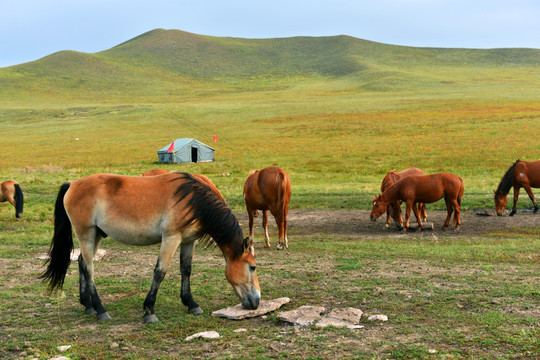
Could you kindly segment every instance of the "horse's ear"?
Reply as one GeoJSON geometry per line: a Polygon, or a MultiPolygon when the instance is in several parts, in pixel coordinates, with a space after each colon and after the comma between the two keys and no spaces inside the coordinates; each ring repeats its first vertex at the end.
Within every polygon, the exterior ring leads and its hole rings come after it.
{"type": "Polygon", "coordinates": [[[245,237],[247,238],[244,238],[243,243],[244,252],[250,251],[251,252],[254,254],[254,251],[252,243],[250,241],[249,237],[245,237]]]}

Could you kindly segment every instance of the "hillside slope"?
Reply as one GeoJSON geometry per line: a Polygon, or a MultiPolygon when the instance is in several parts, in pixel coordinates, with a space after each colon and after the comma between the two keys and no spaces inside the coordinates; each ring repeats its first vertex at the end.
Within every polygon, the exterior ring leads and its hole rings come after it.
{"type": "Polygon", "coordinates": [[[382,44],[346,36],[318,37],[301,37],[270,39],[245,39],[203,36],[176,30],[155,29],[105,51],[92,54],[69,51],[62,51],[32,62],[0,69],[0,95],[27,94],[49,96],[57,94],[75,94],[79,92],[103,92],[108,95],[119,93],[135,96],[170,90],[182,86],[193,87],[210,82],[214,84],[240,83],[248,79],[264,78],[268,79],[294,77],[351,77],[352,82],[375,81],[391,77],[398,82],[419,81],[434,67],[458,68],[536,66],[540,65],[540,49],[499,49],[487,50],[416,48],[382,44]]]}

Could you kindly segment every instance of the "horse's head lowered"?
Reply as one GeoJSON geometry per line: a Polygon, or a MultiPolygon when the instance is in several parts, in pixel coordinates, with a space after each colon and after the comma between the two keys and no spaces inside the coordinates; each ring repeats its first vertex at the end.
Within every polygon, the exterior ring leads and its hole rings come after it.
{"type": "Polygon", "coordinates": [[[499,216],[503,215],[506,209],[507,203],[507,196],[502,193],[503,192],[498,191],[494,191],[494,197],[496,214],[499,216]]]}
{"type": "Polygon", "coordinates": [[[244,241],[244,252],[238,256],[230,256],[229,254],[225,254],[226,262],[226,277],[242,301],[243,308],[250,310],[258,308],[261,296],[256,270],[256,266],[253,247],[249,245],[249,240],[247,237],[244,241]]]}
{"type": "Polygon", "coordinates": [[[376,196],[372,203],[372,210],[370,216],[371,221],[376,221],[384,212],[385,214],[388,205],[389,204],[382,199],[382,195],[377,195],[379,196],[376,196]]]}

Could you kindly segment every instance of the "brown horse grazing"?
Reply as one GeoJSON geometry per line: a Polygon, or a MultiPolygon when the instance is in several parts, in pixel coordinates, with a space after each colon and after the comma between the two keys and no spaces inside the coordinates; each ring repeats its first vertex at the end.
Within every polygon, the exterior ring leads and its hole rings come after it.
{"type": "MultiPolygon", "coordinates": [[[[417,168],[410,168],[399,172],[393,170],[389,171],[383,179],[381,186],[381,192],[383,192],[394,183],[403,178],[412,175],[424,175],[423,171],[417,168]]],[[[403,220],[401,212],[401,201],[397,201],[389,204],[387,208],[386,215],[387,215],[386,220],[385,227],[388,228],[390,223],[390,218],[391,216],[399,229],[403,228],[403,220]]],[[[427,221],[427,215],[425,205],[424,203],[418,203],[418,207],[421,215],[422,221],[427,221]]]]}
{"type": "Polygon", "coordinates": [[[20,218],[20,216],[23,212],[24,203],[24,199],[22,191],[19,185],[16,181],[12,180],[7,180],[0,183],[0,202],[8,201],[12,205],[15,207],[15,214],[16,218],[20,218]]]}
{"type": "Polygon", "coordinates": [[[536,214],[539,208],[536,202],[533,194],[531,188],[540,188],[540,161],[531,161],[533,162],[522,161],[518,159],[507,171],[501,180],[494,195],[495,205],[497,215],[502,216],[507,204],[507,196],[512,186],[514,189],[514,199],[512,211],[510,212],[509,216],[513,216],[516,212],[517,203],[518,201],[520,188],[523,187],[527,193],[533,204],[534,208],[533,213],[536,214]]]}
{"type": "Polygon", "coordinates": [[[457,231],[461,225],[460,216],[460,205],[464,190],[463,180],[459,176],[449,173],[439,173],[430,175],[415,175],[406,177],[400,180],[388,188],[374,199],[370,218],[373,222],[384,213],[390,203],[400,200],[406,202],[406,218],[404,226],[405,232],[409,226],[410,211],[412,207],[418,223],[418,229],[421,230],[422,224],[416,204],[420,202],[427,203],[431,203],[439,200],[444,197],[447,209],[447,217],[442,229],[445,229],[449,223],[453,211],[454,217],[453,223],[457,231]]]}
{"type": "Polygon", "coordinates": [[[265,247],[269,248],[270,244],[268,230],[268,209],[274,217],[278,228],[279,235],[278,250],[288,248],[287,229],[287,222],[288,206],[291,195],[291,183],[289,177],[286,172],[279,168],[275,167],[269,167],[258,171],[254,170],[249,175],[244,185],[244,197],[249,218],[249,235],[250,243],[253,243],[253,231],[254,217],[259,209],[263,211],[263,227],[265,231],[265,247]]]}
{"type": "Polygon", "coordinates": [[[225,275],[240,298],[245,309],[256,309],[260,301],[260,291],[253,252],[248,239],[244,239],[240,225],[229,207],[208,185],[192,175],[185,173],[171,173],[158,176],[137,177],[108,174],[95,174],[61,186],[56,202],[54,225],[55,229],[46,270],[41,276],[44,280],[49,280],[49,289],[61,288],[70,262],[70,253],[73,247],[72,228],[79,241],[81,252],[79,259],[80,303],[85,306],[87,314],[96,314],[98,320],[110,320],[109,316],[102,304],[95,287],[93,258],[99,246],[101,239],[108,236],[124,244],[144,246],[161,243],[160,253],[155,267],[152,285],[143,305],[145,322],[158,322],[154,312],[156,295],[176,250],[180,245],[181,298],[191,314],[201,314],[202,310],[192,297],[190,289],[190,279],[193,248],[196,240],[212,238],[222,251],[226,262],[225,275]]]}

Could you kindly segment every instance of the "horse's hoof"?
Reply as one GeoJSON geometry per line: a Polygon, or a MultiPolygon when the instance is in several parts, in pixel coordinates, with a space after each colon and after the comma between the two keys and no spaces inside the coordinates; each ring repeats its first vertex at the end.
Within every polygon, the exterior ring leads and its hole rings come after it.
{"type": "Polygon", "coordinates": [[[446,231],[446,227],[442,226],[444,227],[441,227],[442,232],[443,231],[446,231]]]}
{"type": "Polygon", "coordinates": [[[510,217],[515,216],[513,215],[517,212],[515,211],[511,211],[509,214],[510,217]]]}
{"type": "Polygon", "coordinates": [[[149,315],[144,315],[143,318],[145,323],[155,323],[159,322],[159,320],[155,314],[147,314],[149,315]]]}
{"type": "Polygon", "coordinates": [[[452,230],[455,232],[459,232],[460,230],[460,228],[458,227],[456,227],[452,230]]]}
{"type": "Polygon", "coordinates": [[[535,207],[533,211],[533,214],[536,214],[538,212],[539,208],[537,207],[535,207]]]}
{"type": "Polygon", "coordinates": [[[85,314],[90,315],[97,315],[97,311],[93,308],[86,308],[85,310],[85,314]]]}
{"type": "Polygon", "coordinates": [[[106,311],[105,313],[99,314],[97,316],[97,320],[100,321],[108,321],[112,320],[112,319],[106,311]]]}
{"type": "Polygon", "coordinates": [[[192,309],[188,309],[188,312],[193,315],[199,315],[203,313],[203,311],[199,306],[197,307],[192,309]]]}
{"type": "Polygon", "coordinates": [[[282,250],[286,249],[286,246],[281,243],[278,243],[277,248],[276,246],[276,250],[282,250]]]}

